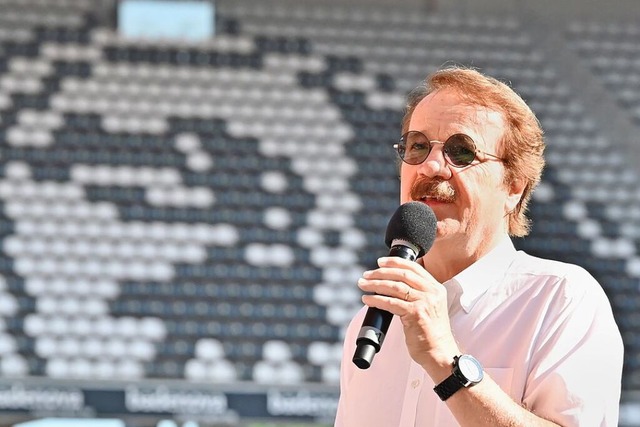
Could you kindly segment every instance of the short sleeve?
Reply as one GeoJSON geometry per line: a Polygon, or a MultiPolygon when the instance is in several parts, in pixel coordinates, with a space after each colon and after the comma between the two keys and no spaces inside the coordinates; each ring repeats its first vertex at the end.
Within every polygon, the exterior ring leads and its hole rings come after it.
{"type": "Polygon", "coordinates": [[[533,345],[523,403],[533,413],[565,426],[617,426],[624,349],[620,333],[615,322],[609,301],[597,281],[585,270],[577,268],[557,283],[557,288],[549,300],[546,315],[539,334],[533,345]]]}

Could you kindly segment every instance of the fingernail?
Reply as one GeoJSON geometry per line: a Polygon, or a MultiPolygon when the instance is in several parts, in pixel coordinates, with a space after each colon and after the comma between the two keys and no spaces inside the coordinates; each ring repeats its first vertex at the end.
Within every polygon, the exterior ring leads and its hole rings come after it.
{"type": "Polygon", "coordinates": [[[372,271],[368,270],[370,271],[366,271],[363,273],[363,277],[365,278],[369,277],[372,273],[372,271]]]}

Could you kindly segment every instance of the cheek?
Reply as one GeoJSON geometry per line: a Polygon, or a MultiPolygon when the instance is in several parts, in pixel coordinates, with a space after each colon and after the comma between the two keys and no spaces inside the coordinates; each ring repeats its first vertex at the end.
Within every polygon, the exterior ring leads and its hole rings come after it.
{"type": "Polygon", "coordinates": [[[467,180],[461,180],[452,184],[456,190],[456,204],[459,208],[460,221],[466,223],[474,223],[483,215],[481,211],[485,205],[486,199],[488,195],[484,194],[482,188],[476,184],[478,182],[467,180]]]}
{"type": "Polygon", "coordinates": [[[410,192],[410,185],[408,185],[407,181],[403,181],[401,184],[400,193],[400,200],[401,204],[407,203],[407,202],[411,201],[410,192]]]}
{"type": "Polygon", "coordinates": [[[486,181],[477,182],[473,185],[467,186],[462,190],[460,195],[464,201],[464,205],[467,206],[468,211],[466,215],[474,222],[491,222],[498,221],[502,218],[504,209],[504,192],[500,184],[489,179],[484,180],[486,181]]]}
{"type": "Polygon", "coordinates": [[[410,171],[403,167],[400,172],[400,200],[401,204],[411,201],[410,192],[413,183],[415,179],[415,173],[410,171]]]}

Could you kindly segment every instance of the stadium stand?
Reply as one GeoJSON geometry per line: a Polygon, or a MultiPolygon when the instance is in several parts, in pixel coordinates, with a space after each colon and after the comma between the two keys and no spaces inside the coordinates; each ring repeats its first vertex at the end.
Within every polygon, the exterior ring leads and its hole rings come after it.
{"type": "Polygon", "coordinates": [[[633,23],[601,22],[573,22],[567,32],[568,45],[577,52],[592,71],[614,94],[621,106],[626,109],[636,124],[640,124],[640,29],[633,23]]]}
{"type": "MultiPolygon", "coordinates": [[[[372,8],[333,8],[226,1],[217,2],[217,37],[205,43],[127,40],[93,14],[91,0],[2,0],[0,18],[0,211],[0,372],[3,390],[16,390],[16,384],[59,387],[70,379],[76,387],[126,387],[133,381],[148,385],[167,382],[182,390],[228,390],[220,420],[234,412],[242,418],[288,417],[331,421],[331,404],[297,413],[261,407],[252,394],[237,396],[233,392],[277,387],[336,399],[342,331],[361,303],[355,280],[385,252],[382,235],[397,202],[398,183],[392,143],[397,139],[405,94],[433,70],[451,63],[473,66],[512,84],[538,114],[548,137],[548,167],[531,209],[533,234],[516,245],[534,254],[582,264],[598,278],[611,299],[626,345],[624,396],[640,391],[640,300],[638,295],[640,220],[639,172],[595,124],[567,85],[515,17],[454,16],[372,8]]],[[[569,30],[569,44],[592,61],[594,72],[608,83],[640,124],[637,72],[638,49],[618,38],[623,33],[590,25],[569,30]],[[614,62],[622,68],[598,66],[614,62]]],[[[1,406],[24,419],[33,407],[1,406]]],[[[624,30],[638,38],[638,26],[624,30]]],[[[136,410],[123,406],[122,412],[131,415],[136,410]]]]}

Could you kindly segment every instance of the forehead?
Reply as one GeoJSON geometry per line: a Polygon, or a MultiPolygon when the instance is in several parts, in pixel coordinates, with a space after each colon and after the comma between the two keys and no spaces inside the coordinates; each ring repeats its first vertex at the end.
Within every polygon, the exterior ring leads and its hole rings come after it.
{"type": "Polygon", "coordinates": [[[419,130],[425,132],[432,139],[445,139],[453,133],[467,133],[476,141],[498,140],[501,136],[504,129],[504,120],[501,112],[482,106],[468,103],[457,91],[450,89],[441,89],[430,94],[417,105],[411,116],[409,123],[409,130],[419,130]]]}

